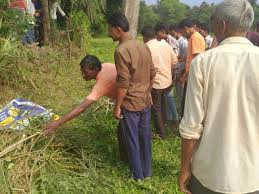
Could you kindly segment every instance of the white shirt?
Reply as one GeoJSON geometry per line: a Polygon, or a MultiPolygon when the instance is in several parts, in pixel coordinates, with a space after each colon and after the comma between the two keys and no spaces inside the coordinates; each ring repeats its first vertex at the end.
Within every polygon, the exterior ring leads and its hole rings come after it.
{"type": "MultiPolygon", "coordinates": [[[[188,56],[187,55],[188,41],[185,37],[182,36],[177,40],[179,44],[179,56],[184,57],[188,56]]],[[[178,71],[181,72],[185,69],[184,68],[185,62],[179,62],[178,65],[178,71]]]]}
{"type": "Polygon", "coordinates": [[[66,15],[60,6],[58,2],[56,2],[52,4],[52,7],[50,13],[51,11],[51,18],[52,20],[56,20],[57,18],[57,9],[63,17],[64,16],[66,15]]]}
{"type": "Polygon", "coordinates": [[[211,47],[213,40],[213,39],[209,34],[205,39],[206,45],[206,49],[209,49],[211,47]]]}
{"type": "Polygon", "coordinates": [[[146,44],[149,49],[151,53],[152,59],[154,66],[156,69],[156,75],[154,81],[154,83],[152,87],[156,89],[164,89],[168,87],[172,84],[172,69],[176,68],[177,61],[178,61],[177,57],[172,48],[166,41],[159,41],[156,39],[155,39],[148,41],[146,44]]]}
{"type": "Polygon", "coordinates": [[[197,179],[206,187],[214,191],[222,193],[249,193],[259,190],[259,121],[258,117],[259,113],[259,49],[246,39],[242,37],[232,37],[226,39],[217,47],[199,55],[194,59],[191,65],[185,105],[185,114],[180,125],[180,132],[182,137],[186,139],[201,139],[193,156],[192,163],[192,172],[197,179]]]}
{"type": "Polygon", "coordinates": [[[34,16],[35,12],[35,8],[34,5],[31,0],[25,0],[26,6],[26,11],[25,9],[27,16],[28,14],[28,23],[32,25],[36,24],[35,23],[35,19],[34,16]]]}
{"type": "Polygon", "coordinates": [[[26,11],[28,15],[33,16],[34,16],[35,12],[35,8],[34,5],[31,0],[26,0],[26,11]]]}
{"type": "Polygon", "coordinates": [[[179,44],[176,38],[175,38],[169,34],[168,35],[166,42],[173,48],[173,49],[177,56],[179,55],[179,44]]]}

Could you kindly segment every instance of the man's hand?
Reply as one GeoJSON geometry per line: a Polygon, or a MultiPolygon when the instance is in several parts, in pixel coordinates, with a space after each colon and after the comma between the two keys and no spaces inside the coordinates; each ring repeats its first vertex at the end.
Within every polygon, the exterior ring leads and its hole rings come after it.
{"type": "Polygon", "coordinates": [[[121,114],[121,109],[119,108],[115,108],[113,112],[114,119],[115,118],[118,120],[122,119],[123,117],[121,114]]]}
{"type": "Polygon", "coordinates": [[[54,134],[57,128],[60,127],[61,123],[60,125],[59,121],[53,121],[51,122],[46,126],[44,130],[44,134],[48,136],[54,134]]]}
{"type": "Polygon", "coordinates": [[[191,194],[192,193],[188,190],[187,186],[191,177],[191,171],[189,170],[182,170],[180,171],[179,180],[179,185],[180,191],[187,194],[191,194]]]}
{"type": "Polygon", "coordinates": [[[179,76],[179,80],[181,84],[184,84],[185,82],[185,73],[183,72],[181,72],[179,76]]]}
{"type": "Polygon", "coordinates": [[[35,12],[34,17],[37,17],[41,14],[39,12],[35,12]]]}

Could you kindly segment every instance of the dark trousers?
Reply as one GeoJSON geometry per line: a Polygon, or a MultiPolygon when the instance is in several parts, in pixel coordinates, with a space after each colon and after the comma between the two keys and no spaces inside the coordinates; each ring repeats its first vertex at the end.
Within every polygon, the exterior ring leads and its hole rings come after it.
{"type": "MultiPolygon", "coordinates": [[[[189,186],[188,186],[190,191],[191,191],[192,194],[222,194],[224,193],[215,192],[203,186],[196,177],[192,176],[189,182],[189,186]]],[[[259,191],[256,192],[250,193],[248,194],[259,194],[259,191]]]]}
{"type": "Polygon", "coordinates": [[[162,137],[166,136],[165,135],[164,125],[167,115],[166,102],[166,98],[167,90],[165,89],[155,89],[153,88],[151,92],[152,99],[153,103],[152,108],[152,115],[154,122],[155,129],[157,134],[158,134],[162,137]]]}
{"type": "Polygon", "coordinates": [[[126,145],[126,140],[124,136],[123,129],[122,121],[120,121],[117,128],[118,145],[119,150],[120,160],[123,162],[128,163],[128,155],[126,145]]]}
{"type": "Polygon", "coordinates": [[[183,95],[181,105],[181,117],[182,119],[184,115],[185,103],[186,96],[187,86],[187,81],[184,85],[183,91],[183,95]]]}
{"type": "Polygon", "coordinates": [[[39,42],[39,45],[42,45],[44,37],[42,36],[44,36],[43,33],[43,22],[41,18],[42,17],[37,17],[36,20],[36,25],[34,26],[35,36],[36,41],[39,42]]]}
{"type": "Polygon", "coordinates": [[[141,111],[134,112],[123,109],[122,110],[123,117],[122,122],[124,135],[126,140],[126,145],[128,154],[129,166],[130,169],[133,174],[133,179],[143,179],[151,176],[151,160],[152,156],[151,149],[151,141],[150,118],[150,108],[146,108],[141,111]]]}

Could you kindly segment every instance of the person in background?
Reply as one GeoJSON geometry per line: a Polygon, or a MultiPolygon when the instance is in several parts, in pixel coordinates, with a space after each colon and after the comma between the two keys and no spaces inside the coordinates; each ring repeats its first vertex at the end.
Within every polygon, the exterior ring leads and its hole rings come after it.
{"type": "Polygon", "coordinates": [[[57,15],[57,13],[58,11],[61,15],[62,16],[67,18],[65,13],[62,9],[60,5],[60,1],[56,0],[52,3],[50,12],[51,18],[52,20],[54,25],[58,24],[57,23],[57,17],[58,19],[57,15]]]}
{"type": "Polygon", "coordinates": [[[24,0],[13,0],[9,3],[9,7],[14,9],[18,9],[19,10],[25,14],[26,6],[27,8],[26,1],[24,0]]]}
{"type": "Polygon", "coordinates": [[[13,9],[17,9],[21,12],[23,17],[22,17],[18,19],[24,20],[22,19],[27,19],[28,23],[28,26],[26,34],[23,36],[22,41],[23,44],[29,46],[35,41],[35,34],[33,28],[34,24],[34,20],[35,10],[34,6],[31,0],[14,0],[9,3],[9,7],[13,9]],[[27,17],[24,17],[25,16],[27,17]]]}
{"type": "MultiPolygon", "coordinates": [[[[175,72],[175,83],[177,98],[177,107],[179,114],[181,111],[181,105],[183,97],[183,85],[181,81],[180,80],[180,75],[184,72],[184,68],[186,61],[187,51],[188,45],[188,41],[186,37],[182,36],[180,29],[176,26],[172,25],[169,30],[170,30],[170,34],[175,38],[176,38],[179,44],[178,64],[177,70],[175,72]]],[[[181,113],[180,115],[182,115],[181,113]]]]}
{"type": "Polygon", "coordinates": [[[195,30],[200,33],[201,29],[201,22],[198,20],[195,19],[191,20],[191,21],[195,30]]]}
{"type": "Polygon", "coordinates": [[[259,48],[259,33],[255,32],[250,32],[252,31],[246,33],[246,38],[256,46],[258,46],[259,48]]]}
{"type": "Polygon", "coordinates": [[[201,24],[200,34],[205,38],[206,48],[206,50],[210,49],[212,45],[213,41],[213,39],[210,35],[210,33],[209,26],[206,24],[201,24]]]}
{"type": "Polygon", "coordinates": [[[65,13],[62,9],[60,5],[60,0],[54,0],[52,4],[51,3],[50,15],[52,26],[52,32],[51,37],[52,41],[58,40],[57,39],[59,35],[58,24],[57,20],[58,22],[58,17],[57,13],[59,12],[59,14],[67,19],[68,19],[65,13]]]}
{"type": "Polygon", "coordinates": [[[157,24],[156,24],[154,28],[156,33],[156,37],[159,41],[164,40],[171,46],[176,54],[177,56],[179,51],[179,46],[178,41],[174,37],[169,34],[169,30],[167,25],[163,23],[159,23],[157,24]]]}
{"type": "Polygon", "coordinates": [[[34,5],[31,0],[25,0],[25,3],[26,7],[25,12],[28,18],[28,27],[26,35],[22,38],[22,43],[30,47],[35,45],[35,34],[34,29],[35,21],[34,16],[37,15],[34,5]]]}
{"type": "MultiPolygon", "coordinates": [[[[110,63],[101,63],[98,58],[92,55],[86,55],[80,63],[80,67],[82,74],[83,78],[87,81],[96,80],[96,82],[91,92],[80,105],[77,106],[58,120],[50,122],[45,128],[43,132],[47,135],[51,135],[61,126],[66,122],[78,116],[103,97],[107,97],[115,101],[116,93],[116,78],[117,74],[115,65],[110,63]]],[[[122,161],[127,162],[127,158],[128,158],[125,146],[125,142],[124,137],[121,133],[121,124],[118,124],[118,139],[120,156],[122,161]]]]}
{"type": "Polygon", "coordinates": [[[129,163],[129,167],[134,180],[142,180],[151,177],[152,173],[151,163],[152,159],[151,142],[150,117],[151,113],[150,109],[151,105],[151,91],[154,78],[156,73],[148,47],[142,42],[132,38],[129,33],[130,27],[126,16],[119,13],[116,13],[109,17],[107,21],[108,25],[108,35],[115,41],[119,41],[119,44],[116,49],[114,55],[117,72],[116,87],[117,85],[116,100],[113,114],[115,118],[121,121],[123,126],[123,132],[125,137],[129,163]]]}
{"type": "Polygon", "coordinates": [[[184,85],[183,96],[181,112],[182,115],[181,115],[183,118],[185,103],[185,98],[187,86],[187,82],[189,73],[190,66],[193,59],[201,53],[205,51],[205,47],[206,47],[204,38],[200,33],[196,31],[195,25],[193,23],[190,19],[185,19],[181,21],[178,26],[179,28],[182,33],[182,35],[188,38],[188,44],[186,60],[185,67],[185,71],[180,75],[180,79],[184,85]]]}
{"type": "Polygon", "coordinates": [[[218,46],[218,42],[216,38],[217,37],[213,37],[213,39],[212,43],[210,47],[210,49],[214,48],[218,46]]]}
{"type": "Polygon", "coordinates": [[[61,7],[60,4],[60,0],[54,0],[54,1],[51,5],[50,13],[50,17],[52,21],[52,29],[53,27],[52,34],[52,41],[56,40],[58,36],[58,21],[57,23],[58,19],[57,12],[59,12],[61,16],[66,17],[64,18],[68,19],[65,13],[61,7]]]}
{"type": "MultiPolygon", "coordinates": [[[[169,30],[167,26],[166,25],[162,23],[158,23],[154,28],[156,33],[156,38],[160,41],[166,41],[173,49],[176,55],[178,56],[179,50],[179,44],[177,40],[172,36],[169,34],[169,30]]],[[[167,108],[168,106],[167,115],[167,120],[172,122],[172,127],[173,129],[178,128],[178,115],[175,103],[175,100],[172,93],[173,91],[173,84],[172,87],[170,91],[168,91],[167,96],[167,108]]],[[[176,69],[171,69],[173,77],[175,74],[176,69]]],[[[174,77],[173,80],[175,79],[174,77]]]]}
{"type": "Polygon", "coordinates": [[[217,38],[219,46],[197,56],[191,63],[186,100],[186,110],[180,125],[180,133],[182,137],[181,166],[179,181],[179,186],[181,191],[188,194],[221,194],[226,193],[259,194],[259,156],[258,152],[259,142],[259,122],[258,118],[259,106],[258,97],[259,99],[259,68],[258,64],[259,58],[259,48],[253,45],[250,41],[245,38],[247,32],[252,25],[254,18],[254,11],[248,0],[225,0],[217,6],[212,18],[212,30],[217,38]],[[235,10],[235,12],[228,11],[235,10]]]}
{"type": "Polygon", "coordinates": [[[33,3],[36,11],[35,16],[35,25],[34,29],[35,33],[35,41],[39,43],[39,46],[42,46],[43,44],[43,16],[42,5],[41,0],[32,0],[33,3]]]}
{"type": "Polygon", "coordinates": [[[172,73],[171,69],[176,68],[177,64],[177,57],[171,46],[167,43],[163,41],[158,41],[156,38],[156,33],[152,27],[144,27],[141,32],[144,42],[147,46],[151,52],[152,60],[156,69],[156,74],[152,88],[151,94],[152,96],[152,114],[156,131],[156,132],[161,138],[165,138],[165,124],[164,126],[165,120],[164,120],[166,113],[166,96],[167,92],[171,90],[171,86],[173,81],[172,78],[172,73]]]}

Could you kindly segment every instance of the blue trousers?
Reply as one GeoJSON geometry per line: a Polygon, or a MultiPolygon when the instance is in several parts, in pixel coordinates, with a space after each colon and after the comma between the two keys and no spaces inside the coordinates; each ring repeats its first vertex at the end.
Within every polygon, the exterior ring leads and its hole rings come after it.
{"type": "Polygon", "coordinates": [[[142,110],[135,112],[129,111],[125,109],[122,109],[123,119],[122,118],[123,131],[125,138],[127,151],[128,155],[129,167],[133,175],[133,179],[143,179],[151,176],[151,162],[152,158],[151,143],[151,138],[150,119],[151,113],[150,108],[146,108],[142,110]]]}
{"type": "Polygon", "coordinates": [[[178,116],[176,107],[174,98],[172,93],[172,89],[166,93],[167,103],[168,109],[167,113],[168,112],[167,120],[178,121],[178,116]]]}
{"type": "Polygon", "coordinates": [[[33,27],[34,26],[30,26],[27,31],[25,36],[23,36],[22,41],[23,44],[30,44],[35,41],[35,33],[33,27]]]}

